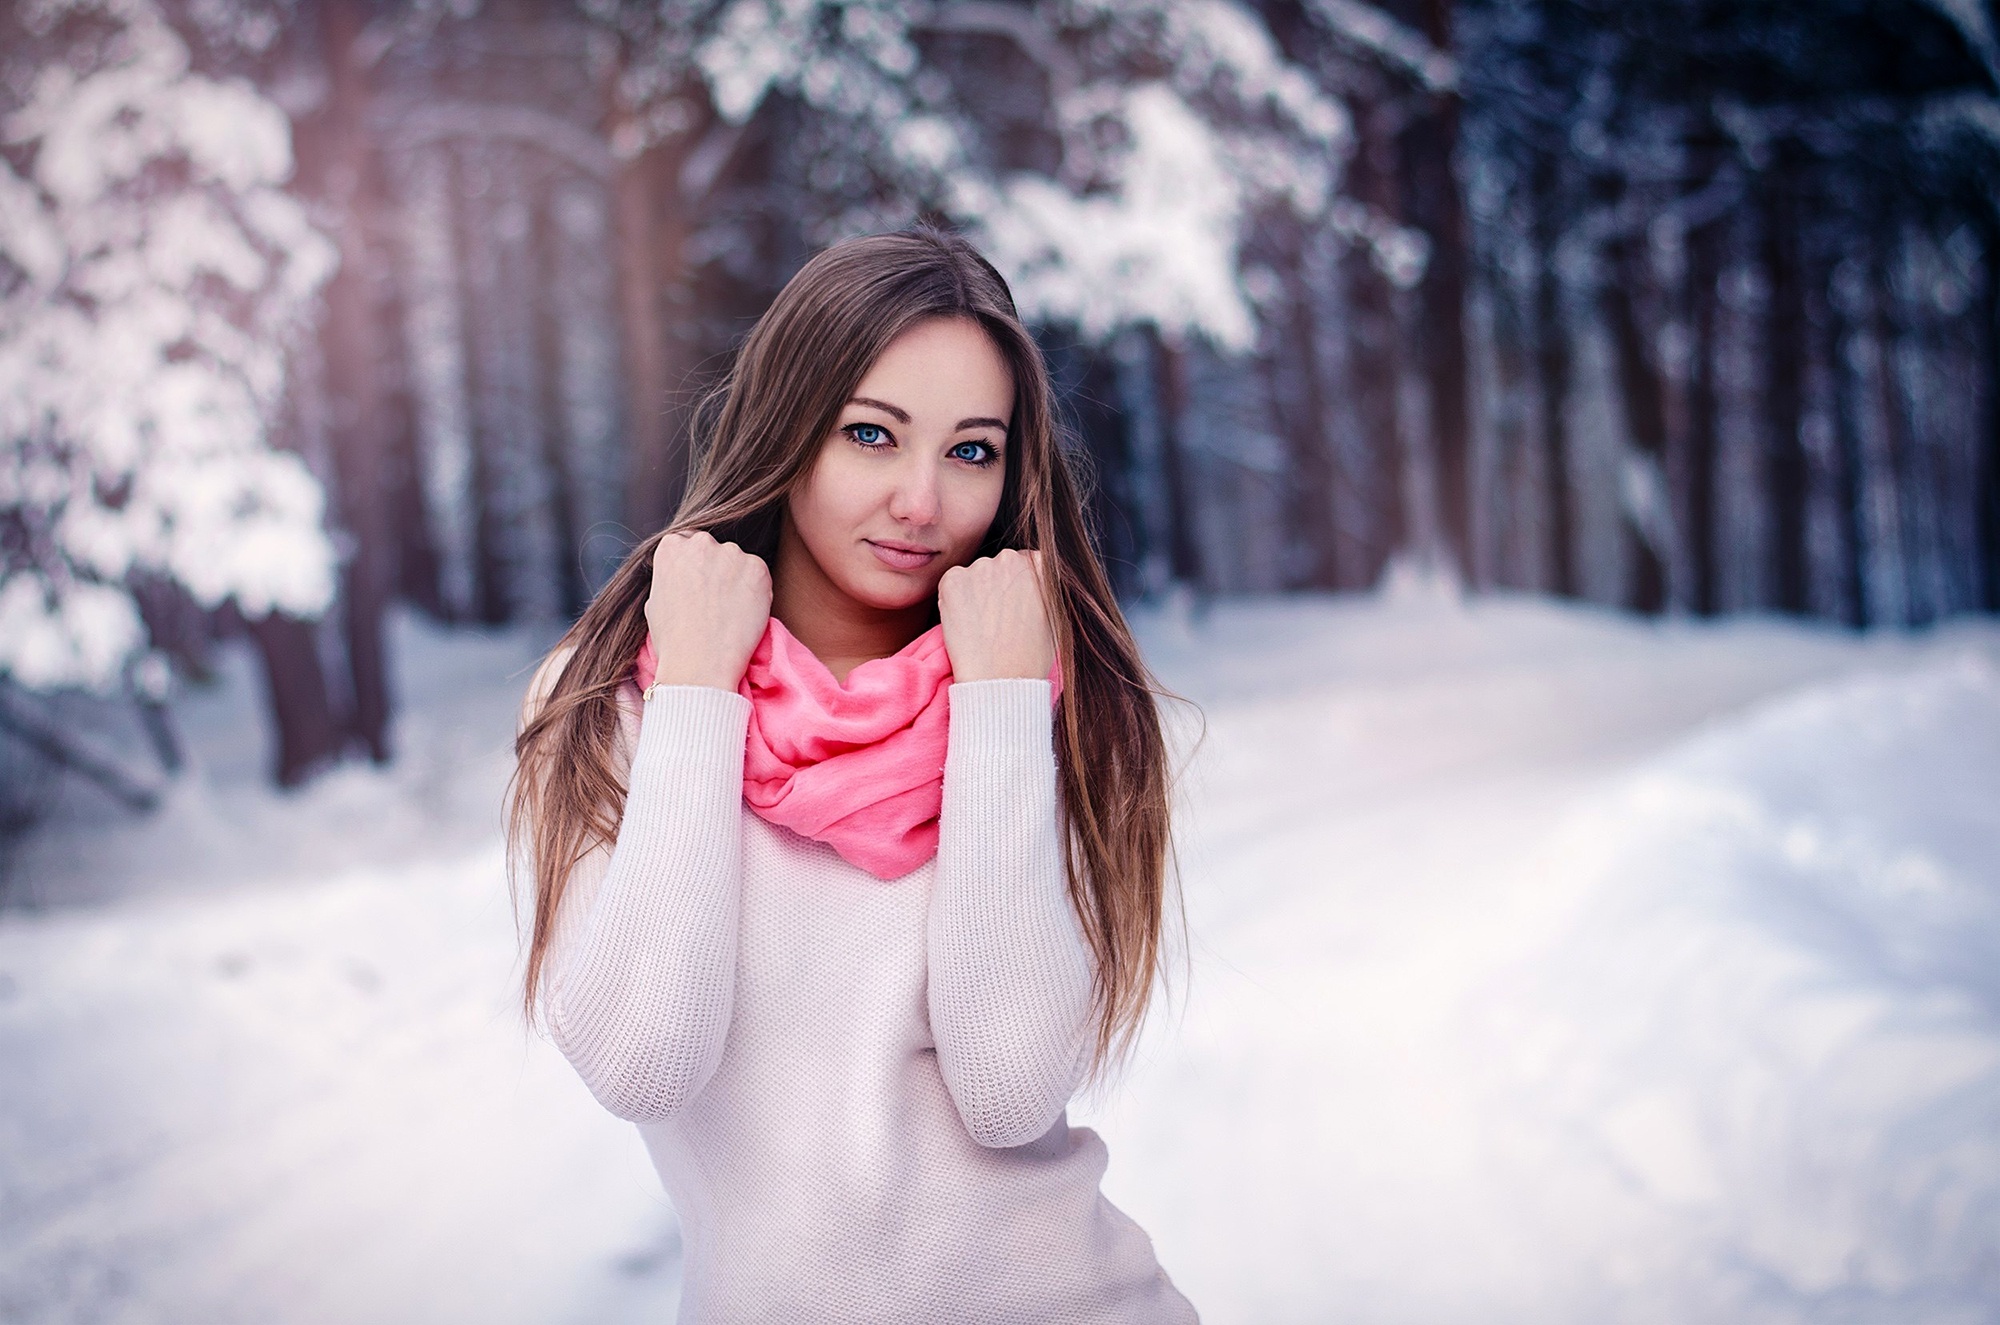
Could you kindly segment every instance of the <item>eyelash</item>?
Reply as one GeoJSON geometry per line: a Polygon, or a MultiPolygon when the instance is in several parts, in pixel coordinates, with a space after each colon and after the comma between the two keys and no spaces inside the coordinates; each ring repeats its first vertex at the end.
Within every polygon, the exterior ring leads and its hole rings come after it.
{"type": "MultiPolygon", "coordinates": [[[[857,422],[844,427],[840,430],[865,449],[876,449],[882,443],[862,441],[858,433],[864,429],[871,430],[893,441],[893,436],[881,425],[863,422],[857,422]]],[[[998,462],[1001,457],[994,447],[984,441],[970,440],[953,446],[953,452],[964,446],[975,446],[982,449],[984,457],[980,459],[965,459],[964,462],[980,468],[988,467],[998,462]]]]}

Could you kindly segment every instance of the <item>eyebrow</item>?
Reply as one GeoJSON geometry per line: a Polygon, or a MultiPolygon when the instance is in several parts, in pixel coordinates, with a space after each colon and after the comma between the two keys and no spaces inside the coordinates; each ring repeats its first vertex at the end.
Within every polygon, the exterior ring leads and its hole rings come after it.
{"type": "MultiPolygon", "coordinates": [[[[898,406],[877,399],[857,396],[850,399],[849,404],[878,409],[888,414],[899,422],[907,425],[910,421],[910,415],[898,406]]],[[[960,419],[954,431],[983,427],[993,427],[1005,432],[1009,425],[1004,421],[993,417],[980,416],[960,419]]]]}

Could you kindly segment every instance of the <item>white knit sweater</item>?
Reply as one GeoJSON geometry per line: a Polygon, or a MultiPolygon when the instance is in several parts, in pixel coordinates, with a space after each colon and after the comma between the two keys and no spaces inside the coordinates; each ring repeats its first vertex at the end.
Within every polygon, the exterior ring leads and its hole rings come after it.
{"type": "Polygon", "coordinates": [[[552,1035],[599,1101],[640,1128],[682,1222],[685,1250],[681,1325],[792,1322],[1150,1325],[1194,1321],[1195,1313],[1157,1264],[1148,1237],[1098,1192],[1108,1153],[1093,1131],[1068,1128],[1064,1110],[1087,1065],[1091,959],[1065,895],[1048,681],[1022,679],[953,684],[938,856],[908,875],[886,883],[746,809],[741,794],[749,701],[714,687],[664,687],[643,705],[628,685],[619,759],[630,759],[628,799],[616,843],[579,863],[554,936],[549,1004],[552,1035]]]}

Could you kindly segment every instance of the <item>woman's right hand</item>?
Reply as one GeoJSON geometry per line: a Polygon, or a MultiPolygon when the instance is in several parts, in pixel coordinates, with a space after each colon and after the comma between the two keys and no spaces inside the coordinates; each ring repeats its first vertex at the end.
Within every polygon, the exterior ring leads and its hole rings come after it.
{"type": "Polygon", "coordinates": [[[651,640],[658,662],[656,684],[707,685],[735,692],[767,625],[772,601],[772,584],[767,563],[732,543],[722,543],[706,532],[666,534],[653,553],[651,588],[645,609],[651,640]]]}

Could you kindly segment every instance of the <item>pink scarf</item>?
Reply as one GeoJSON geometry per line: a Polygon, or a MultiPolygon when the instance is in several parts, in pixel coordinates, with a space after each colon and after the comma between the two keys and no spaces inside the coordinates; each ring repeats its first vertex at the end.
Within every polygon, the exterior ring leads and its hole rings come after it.
{"type": "MultiPolygon", "coordinates": [[[[948,730],[948,688],[954,680],[941,626],[932,627],[894,655],[857,664],[844,684],[774,616],[752,655],[738,692],[751,702],[744,780],[744,800],[765,820],[831,846],[846,860],[882,880],[899,879],[936,853],[948,730]]],[[[657,658],[648,637],[635,663],[642,692],[657,675],[657,658]]],[[[1051,673],[1054,694],[1060,691],[1059,669],[1051,673]]]]}

